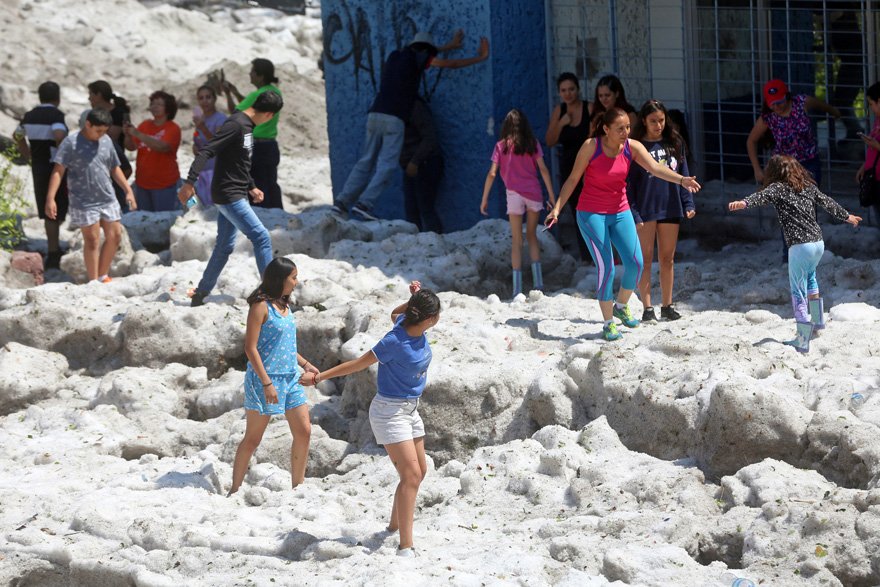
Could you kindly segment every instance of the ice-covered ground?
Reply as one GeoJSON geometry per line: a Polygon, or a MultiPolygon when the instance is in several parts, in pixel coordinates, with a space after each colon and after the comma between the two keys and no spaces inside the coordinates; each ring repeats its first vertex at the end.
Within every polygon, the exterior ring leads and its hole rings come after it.
{"type": "MultiPolygon", "coordinates": [[[[309,388],[313,430],[307,482],[292,491],[287,466],[291,436],[283,419],[272,422],[239,494],[226,499],[234,451],[244,429],[242,403],[244,298],[258,282],[249,244],[242,240],[205,307],[191,309],[184,292],[199,279],[212,244],[214,211],[127,216],[127,237],[109,285],[69,283],[83,273],[76,234],[64,231],[74,249],[45,286],[14,288],[5,254],[0,259],[0,409],[0,581],[16,585],[596,585],[728,586],[738,576],[763,585],[875,585],[880,583],[880,360],[880,263],[835,255],[880,239],[876,229],[825,226],[829,248],[819,269],[829,325],[805,356],[780,343],[794,334],[778,242],[732,243],[715,252],[681,242],[675,296],[685,319],[632,329],[617,343],[602,342],[594,275],[541,233],[548,290],[508,301],[509,228],[497,219],[450,235],[419,234],[406,222],[357,223],[337,220],[325,211],[330,194],[322,87],[313,59],[320,47],[320,23],[297,16],[270,30],[258,45],[280,65],[289,95],[310,93],[285,111],[282,178],[288,212],[260,211],[279,253],[291,256],[301,271],[296,297],[300,352],[324,369],[365,352],[388,328],[388,311],[406,296],[406,283],[415,277],[439,291],[444,310],[439,325],[428,334],[435,354],[422,406],[432,467],[419,493],[415,532],[418,559],[396,558],[397,537],[384,532],[397,473],[373,440],[366,417],[376,373],[364,373],[309,388]]],[[[14,87],[31,89],[46,75],[65,83],[64,103],[75,117],[86,101],[74,102],[86,82],[129,63],[132,78],[118,83],[126,96],[144,95],[161,80],[154,69],[176,63],[165,86],[182,91],[219,63],[242,79],[257,44],[254,31],[278,20],[262,11],[236,12],[238,23],[165,7],[58,0],[1,5],[3,42],[26,57],[11,83],[2,83],[4,108],[29,106],[32,96],[14,100],[14,87]],[[25,42],[40,26],[70,44],[57,52],[25,52],[25,42]],[[115,49],[99,70],[88,57],[109,34],[115,49]],[[81,35],[98,20],[102,29],[88,41],[81,35]],[[161,29],[173,42],[157,46],[154,32],[161,29]],[[143,43],[123,42],[136,27],[143,43]],[[206,39],[223,30],[225,47],[206,39]],[[231,51],[243,64],[223,61],[231,51]]],[[[42,223],[30,217],[25,227],[38,248],[42,223]]],[[[697,206],[719,206],[708,189],[697,206]]]]}

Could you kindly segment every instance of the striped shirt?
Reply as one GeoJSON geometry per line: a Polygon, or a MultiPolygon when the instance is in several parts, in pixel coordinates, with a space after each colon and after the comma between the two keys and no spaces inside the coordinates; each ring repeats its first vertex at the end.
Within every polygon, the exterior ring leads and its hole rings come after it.
{"type": "Polygon", "coordinates": [[[63,114],[54,104],[41,104],[24,115],[17,131],[27,137],[31,152],[32,165],[36,167],[49,167],[57,149],[55,131],[61,131],[66,135],[68,131],[63,114]]]}

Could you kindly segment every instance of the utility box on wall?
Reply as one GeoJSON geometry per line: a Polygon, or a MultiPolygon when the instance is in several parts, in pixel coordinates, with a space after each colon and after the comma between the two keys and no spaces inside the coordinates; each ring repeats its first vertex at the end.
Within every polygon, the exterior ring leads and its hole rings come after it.
{"type": "MultiPolygon", "coordinates": [[[[407,46],[418,31],[430,32],[438,46],[448,43],[457,29],[465,30],[464,47],[440,56],[452,59],[475,56],[482,36],[490,41],[490,57],[486,61],[461,69],[428,68],[420,86],[420,94],[428,99],[444,153],[445,167],[436,207],[446,232],[470,227],[480,220],[479,203],[491,153],[504,116],[514,106],[526,111],[537,137],[543,137],[548,117],[545,22],[543,2],[531,0],[450,0],[441,4],[400,0],[323,0],[321,5],[324,37],[324,66],[333,194],[338,194],[359,156],[364,140],[367,114],[378,89],[383,63],[391,51],[407,46]]],[[[404,218],[401,170],[373,210],[382,218],[404,218]]],[[[492,201],[492,216],[504,216],[503,191],[498,180],[492,201]]]]}

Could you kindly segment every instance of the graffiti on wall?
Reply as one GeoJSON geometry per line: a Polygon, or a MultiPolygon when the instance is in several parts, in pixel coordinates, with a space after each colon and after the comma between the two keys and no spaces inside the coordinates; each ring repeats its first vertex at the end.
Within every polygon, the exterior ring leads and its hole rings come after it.
{"type": "Polygon", "coordinates": [[[375,91],[381,78],[381,68],[388,53],[403,46],[411,39],[419,29],[416,23],[416,17],[423,22],[428,22],[428,7],[421,3],[397,2],[369,4],[369,12],[361,5],[352,7],[347,0],[340,0],[330,11],[324,26],[324,64],[351,67],[356,93],[360,91],[361,77],[365,77],[371,90],[375,91]]]}

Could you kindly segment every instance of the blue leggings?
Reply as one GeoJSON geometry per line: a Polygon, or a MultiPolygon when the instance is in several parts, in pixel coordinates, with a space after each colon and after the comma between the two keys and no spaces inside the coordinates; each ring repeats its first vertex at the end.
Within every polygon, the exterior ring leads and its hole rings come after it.
{"type": "Polygon", "coordinates": [[[599,301],[609,301],[613,299],[612,288],[615,270],[612,247],[616,248],[624,266],[624,272],[621,282],[621,289],[634,290],[643,270],[643,259],[639,240],[631,211],[627,211],[615,214],[603,214],[577,211],[577,220],[579,228],[589,251],[597,267],[598,275],[597,297],[599,301]]]}
{"type": "Polygon", "coordinates": [[[788,251],[788,262],[791,297],[795,320],[799,322],[810,322],[810,318],[808,306],[808,296],[820,293],[816,276],[816,268],[824,252],[824,241],[820,240],[815,242],[798,244],[791,246],[788,251]]]}

